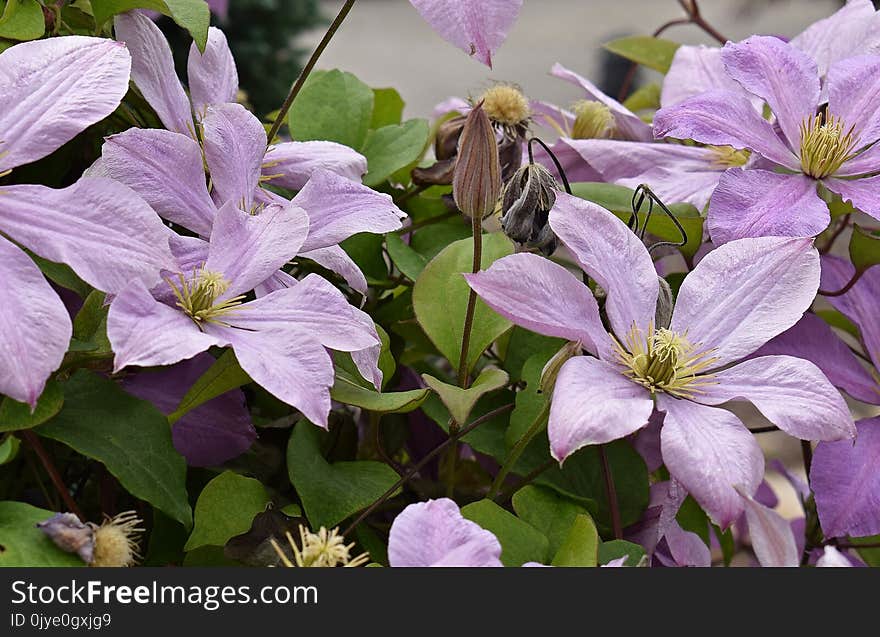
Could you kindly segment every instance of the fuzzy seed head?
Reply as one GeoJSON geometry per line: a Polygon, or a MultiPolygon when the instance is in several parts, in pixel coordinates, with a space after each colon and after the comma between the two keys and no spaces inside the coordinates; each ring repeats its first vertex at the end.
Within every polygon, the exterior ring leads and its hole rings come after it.
{"type": "Polygon", "coordinates": [[[126,567],[133,566],[140,558],[139,549],[139,536],[145,530],[141,527],[142,522],[134,511],[128,511],[106,520],[101,526],[96,528],[94,534],[95,542],[93,559],[90,565],[98,567],[126,567]]]}
{"type": "Polygon", "coordinates": [[[483,102],[483,107],[490,120],[503,126],[513,128],[525,125],[531,114],[531,110],[528,99],[518,87],[507,84],[497,84],[484,92],[479,101],[483,102]]]}
{"type": "Polygon", "coordinates": [[[581,100],[574,105],[575,121],[572,127],[572,139],[607,139],[612,137],[617,129],[613,115],[607,106],[597,101],[581,100]]]}

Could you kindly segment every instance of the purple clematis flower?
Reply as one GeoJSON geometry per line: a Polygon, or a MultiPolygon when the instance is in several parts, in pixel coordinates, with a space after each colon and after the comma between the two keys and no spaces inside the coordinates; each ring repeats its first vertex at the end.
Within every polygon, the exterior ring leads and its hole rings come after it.
{"type": "Polygon", "coordinates": [[[151,290],[137,282],[119,293],[111,304],[107,321],[107,334],[115,352],[114,367],[116,371],[130,365],[149,366],[169,365],[192,357],[213,346],[232,347],[242,368],[260,385],[281,400],[299,409],[312,422],[326,429],[330,403],[329,387],[333,384],[334,368],[328,349],[355,352],[380,346],[372,321],[348,303],[342,293],[320,276],[310,275],[293,286],[245,303],[245,294],[264,281],[297,253],[308,234],[309,221],[305,212],[294,204],[268,205],[254,214],[239,210],[232,199],[217,211],[205,259],[202,240],[180,238],[176,243],[189,245],[176,272],[166,273],[165,284],[151,290]]]}
{"type": "Polygon", "coordinates": [[[443,498],[409,505],[395,518],[390,531],[388,546],[389,566],[394,567],[501,567],[501,546],[494,534],[462,516],[457,504],[450,499],[443,498]]]}
{"type": "Polygon", "coordinates": [[[522,6],[522,0],[410,0],[410,2],[435,31],[444,39],[491,68],[492,64],[492,57],[505,40],[509,31],[516,21],[522,6]]]}
{"type": "MultiPolygon", "coordinates": [[[[136,194],[124,186],[105,179],[83,179],[60,191],[37,185],[0,185],[0,277],[4,282],[0,305],[0,393],[34,407],[49,375],[59,366],[68,346],[72,330],[70,318],[65,307],[32,260],[17,245],[23,246],[48,260],[67,263],[87,283],[106,292],[115,292],[134,279],[151,286],[159,281],[158,271],[174,262],[161,221],[136,194]]],[[[116,109],[128,89],[130,57],[124,45],[100,38],[70,36],[18,44],[0,53],[0,177],[21,165],[41,159],[116,109]]]]}
{"type": "MultiPolygon", "coordinates": [[[[240,455],[250,447],[257,436],[247,409],[243,392],[239,389],[233,389],[200,405],[175,422],[172,428],[173,445],[191,466],[216,466],[240,455]]],[[[188,390],[210,367],[216,359],[204,353],[169,367],[141,372],[124,379],[122,383],[128,393],[150,402],[163,413],[167,415],[175,411],[188,390]]]]}
{"type": "Polygon", "coordinates": [[[838,440],[855,437],[854,423],[843,399],[813,363],[789,356],[770,356],[742,361],[767,341],[792,326],[810,306],[819,284],[819,257],[810,240],[769,237],[739,241],[710,251],[683,281],[669,324],[657,323],[659,283],[650,255],[636,236],[613,214],[594,204],[560,193],[550,216],[550,226],[575,257],[581,268],[607,292],[605,307],[612,333],[603,327],[596,301],[580,280],[561,266],[529,253],[500,258],[486,271],[464,277],[490,307],[516,324],[542,334],[577,341],[599,358],[580,356],[568,360],[559,372],[553,393],[548,428],[552,455],[560,462],[583,446],[606,443],[629,435],[646,426],[655,409],[666,414],[661,431],[661,454],[670,474],[688,490],[719,525],[727,527],[743,512],[744,504],[737,488],[753,496],[763,477],[763,456],[754,438],[733,413],[715,407],[732,400],[750,400],[766,417],[791,435],[808,440],[838,440]]]}
{"type": "Polygon", "coordinates": [[[880,86],[880,56],[860,56],[835,62],[827,72],[828,110],[820,111],[820,78],[816,62],[802,51],[774,37],[755,36],[737,44],[728,43],[720,53],[727,73],[749,92],[765,100],[776,117],[776,126],[761,117],[742,93],[721,89],[703,93],[658,111],[654,121],[654,135],[726,145],[751,151],[787,172],[776,172],[760,168],[749,169],[731,168],[723,174],[709,205],[707,226],[716,246],[738,238],[765,236],[814,236],[826,228],[830,219],[827,205],[816,191],[817,182],[871,216],[880,219],[880,176],[870,176],[880,168],[880,103],[875,98],[880,86]]]}

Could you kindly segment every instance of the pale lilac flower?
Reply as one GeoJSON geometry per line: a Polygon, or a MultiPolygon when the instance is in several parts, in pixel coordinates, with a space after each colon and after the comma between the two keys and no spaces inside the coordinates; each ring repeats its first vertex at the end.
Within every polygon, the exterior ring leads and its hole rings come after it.
{"type": "Polygon", "coordinates": [[[298,252],[308,233],[308,216],[292,202],[286,206],[269,205],[254,214],[239,210],[232,199],[217,211],[205,260],[201,260],[200,239],[176,241],[195,245],[176,272],[165,272],[165,284],[151,291],[138,282],[121,291],[111,303],[106,329],[115,354],[114,370],[134,365],[147,367],[172,364],[192,357],[212,347],[232,347],[241,366],[254,381],[281,400],[299,409],[310,421],[326,429],[330,403],[329,389],[334,379],[333,363],[328,350],[355,352],[380,345],[372,321],[365,321],[336,288],[319,276],[311,274],[291,288],[276,291],[255,300],[245,302],[245,294],[264,281],[298,252]]]}
{"type": "Polygon", "coordinates": [[[629,435],[646,426],[655,409],[666,413],[661,432],[661,451],[669,473],[690,492],[717,523],[727,527],[745,507],[735,487],[754,495],[763,475],[763,456],[754,438],[733,413],[716,407],[732,400],[749,400],[772,422],[793,436],[809,440],[836,440],[854,437],[855,429],[844,400],[813,363],[785,355],[743,360],[767,341],[792,326],[810,306],[819,284],[819,257],[810,240],[769,237],[739,241],[711,250],[683,281],[669,325],[655,323],[659,283],[650,255],[638,238],[615,215],[594,204],[560,193],[550,216],[550,226],[581,266],[607,293],[605,308],[612,333],[603,328],[596,300],[582,282],[563,267],[532,254],[517,254],[498,260],[486,271],[464,277],[490,307],[516,324],[542,334],[577,341],[599,358],[580,356],[565,362],[555,382],[548,428],[552,456],[561,461],[583,446],[606,443],[629,435]]]}
{"type": "MultiPolygon", "coordinates": [[[[238,456],[250,448],[257,435],[246,407],[244,395],[241,389],[233,389],[202,404],[187,413],[173,425],[171,430],[174,447],[193,466],[215,466],[238,456]]],[[[141,399],[150,401],[158,410],[167,415],[175,411],[186,393],[216,360],[208,354],[204,353],[169,367],[153,370],[146,370],[125,378],[122,383],[127,392],[141,399]]]]}
{"type": "MultiPolygon", "coordinates": [[[[159,269],[173,262],[161,221],[134,192],[106,179],[83,179],[61,191],[37,185],[0,186],[0,278],[4,281],[0,304],[0,393],[34,406],[50,374],[60,365],[69,343],[72,329],[69,315],[60,299],[43,277],[39,269],[16,243],[51,261],[67,263],[86,283],[109,293],[136,279],[149,286],[157,282],[159,269]]],[[[123,44],[100,38],[70,36],[17,44],[0,54],[0,174],[47,156],[89,126],[114,112],[128,89],[130,57],[123,44]]]]}
{"type": "Polygon", "coordinates": [[[764,567],[797,567],[800,562],[800,555],[791,524],[778,513],[771,508],[759,502],[743,490],[738,489],[745,505],[745,516],[747,523],[752,547],[759,562],[764,567]]]}
{"type": "Polygon", "coordinates": [[[492,57],[505,40],[509,31],[516,21],[522,6],[522,0],[409,0],[436,33],[444,39],[491,68],[492,64],[492,57]]]}
{"type": "Polygon", "coordinates": [[[676,516],[687,495],[687,491],[675,479],[651,484],[649,502],[640,522],[627,529],[627,539],[636,542],[644,547],[648,557],[654,563],[667,567],[711,567],[711,551],[697,534],[683,529],[676,520],[676,516]]]}
{"type": "Polygon", "coordinates": [[[656,137],[672,137],[748,150],[789,172],[777,172],[761,168],[731,168],[723,174],[709,205],[707,226],[715,245],[739,238],[763,236],[814,236],[826,228],[830,219],[827,203],[817,194],[817,182],[868,214],[880,220],[880,176],[869,176],[880,169],[880,103],[875,98],[880,86],[880,56],[861,56],[838,61],[830,67],[827,78],[828,112],[820,113],[820,80],[816,62],[798,49],[773,37],[755,36],[737,44],[727,43],[721,54],[727,73],[747,90],[766,101],[776,118],[775,126],[762,117],[743,94],[727,90],[712,90],[658,111],[653,123],[656,137]]]}
{"type": "Polygon", "coordinates": [[[388,544],[389,566],[394,567],[501,567],[501,546],[494,534],[462,516],[457,504],[450,499],[443,498],[409,505],[396,517],[391,527],[388,544]]]}
{"type": "Polygon", "coordinates": [[[828,545],[830,546],[825,546],[822,554],[816,562],[816,567],[853,567],[853,565],[846,556],[835,547],[828,545]]]}

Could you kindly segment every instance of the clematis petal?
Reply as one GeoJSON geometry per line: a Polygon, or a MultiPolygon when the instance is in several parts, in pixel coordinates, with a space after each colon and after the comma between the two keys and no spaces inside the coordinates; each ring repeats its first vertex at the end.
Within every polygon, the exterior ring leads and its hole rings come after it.
{"type": "Polygon", "coordinates": [[[390,196],[376,191],[320,167],[313,172],[308,182],[292,201],[308,213],[310,221],[310,233],[301,250],[306,251],[335,245],[355,234],[363,232],[382,234],[401,228],[401,219],[407,216],[395,206],[390,196]]]}
{"type": "Polygon", "coordinates": [[[820,83],[816,62],[805,53],[776,37],[755,35],[737,43],[727,43],[723,49],[722,58],[727,73],[747,90],[767,102],[791,148],[797,150],[800,146],[800,128],[805,119],[814,117],[820,94],[820,83]]]}
{"type": "MultiPolygon", "coordinates": [[[[849,291],[842,295],[825,297],[831,305],[852,321],[859,329],[863,345],[875,368],[880,370],[880,322],[876,319],[880,310],[880,266],[872,266],[849,291]]],[[[855,273],[855,267],[848,261],[837,256],[825,255],[822,259],[822,288],[826,290],[840,290],[851,280],[855,273]]]]}
{"type": "Polygon", "coordinates": [[[520,326],[543,335],[558,337],[580,342],[591,352],[610,356],[612,345],[607,333],[602,325],[596,301],[588,288],[563,267],[534,254],[521,253],[501,258],[492,264],[488,270],[464,276],[471,288],[495,311],[520,326]]]}
{"type": "Polygon", "coordinates": [[[205,115],[208,106],[214,104],[235,103],[238,90],[238,76],[235,63],[224,32],[215,27],[209,27],[205,53],[200,53],[195,43],[191,44],[188,58],[187,71],[190,92],[194,111],[199,119],[205,115]]]}
{"type": "Polygon", "coordinates": [[[268,183],[292,190],[301,190],[316,170],[323,169],[358,183],[367,170],[367,160],[363,155],[344,145],[329,141],[279,142],[270,147],[265,156],[262,167],[262,176],[268,183]]]}
{"type": "Polygon", "coordinates": [[[671,324],[672,331],[687,334],[690,341],[712,351],[717,367],[736,361],[752,353],[769,340],[794,325],[811,305],[818,287],[819,275],[819,257],[810,239],[791,239],[775,237],[734,240],[709,252],[685,279],[678,294],[671,324]]]}
{"type": "Polygon", "coordinates": [[[134,283],[117,294],[111,304],[107,319],[107,334],[114,352],[114,373],[128,366],[139,366],[146,367],[173,364],[192,357],[214,346],[222,347],[228,344],[224,340],[203,332],[181,311],[154,299],[146,288],[140,283],[134,283]]]}
{"type": "Polygon", "coordinates": [[[119,104],[128,89],[131,58],[125,47],[108,39],[78,36],[69,36],[16,44],[0,54],[0,174],[11,168],[32,162],[51,153],[89,126],[111,114],[119,104]]]}
{"type": "Polygon", "coordinates": [[[230,201],[247,212],[251,211],[254,195],[260,181],[261,167],[267,144],[265,129],[256,117],[239,104],[223,104],[209,106],[202,121],[204,153],[214,188],[214,199],[220,206],[230,201]]]}
{"type": "Polygon", "coordinates": [[[880,416],[855,423],[859,432],[854,443],[850,441],[822,442],[815,448],[810,475],[810,483],[814,491],[817,509],[822,529],[827,537],[868,536],[880,533],[880,470],[877,465],[877,459],[880,455],[880,416]]]}
{"type": "Polygon", "coordinates": [[[561,463],[574,452],[585,446],[605,443],[625,437],[647,425],[653,409],[653,402],[647,390],[629,380],[617,368],[592,357],[580,356],[571,359],[565,363],[558,374],[552,398],[548,429],[552,456],[561,463]]]}
{"type": "Polygon", "coordinates": [[[757,169],[745,170],[733,168],[723,173],[710,202],[707,219],[707,225],[714,244],[720,245],[736,239],[767,236],[806,237],[816,236],[830,224],[830,215],[827,205],[817,194],[815,181],[804,175],[783,174],[757,169]]]}
{"type": "Polygon", "coordinates": [[[859,361],[850,349],[834,332],[824,320],[815,314],[807,313],[795,326],[771,340],[756,352],[755,356],[788,355],[808,360],[817,366],[832,384],[856,399],[866,403],[880,404],[880,384],[859,361]]]}
{"type": "Polygon", "coordinates": [[[593,203],[558,192],[555,205],[548,216],[551,228],[569,249],[583,269],[598,282],[607,293],[606,310],[614,332],[619,336],[626,335],[634,324],[644,330],[655,315],[659,286],[655,269],[650,256],[641,241],[612,213],[593,203]]]}
{"type": "Polygon", "coordinates": [[[690,97],[712,90],[725,90],[745,93],[757,111],[761,112],[763,100],[746,92],[739,83],[728,75],[722,60],[722,48],[702,45],[682,45],[676,51],[670,68],[664,78],[661,91],[660,103],[662,107],[672,106],[690,97]]]}
{"type": "Polygon", "coordinates": [[[210,271],[222,273],[231,284],[219,299],[227,299],[254,289],[295,256],[308,232],[308,217],[302,209],[290,203],[286,207],[268,206],[258,214],[250,214],[238,209],[234,202],[229,201],[218,210],[211,234],[208,257],[205,268],[210,271]]]}
{"type": "Polygon", "coordinates": [[[229,323],[243,330],[261,331],[268,329],[280,330],[292,326],[301,331],[326,347],[340,351],[357,351],[380,343],[372,322],[367,326],[356,314],[357,310],[350,305],[342,293],[325,279],[315,274],[310,274],[292,287],[275,291],[243,305],[227,319],[229,323]]]}
{"type": "MultiPolygon", "coordinates": [[[[234,389],[208,401],[190,411],[172,426],[172,435],[174,446],[186,459],[191,466],[216,466],[240,455],[250,447],[257,436],[245,404],[244,393],[239,389],[234,389]]],[[[124,379],[122,383],[128,393],[151,402],[164,414],[172,413],[190,388],[211,366],[215,359],[206,352],[167,368],[141,372],[124,379]]]]}
{"type": "MultiPolygon", "coordinates": [[[[378,364],[382,349],[381,341],[377,344],[351,352],[352,359],[362,377],[373,384],[377,391],[382,391],[383,373],[378,364]]],[[[352,314],[355,320],[361,325],[362,329],[375,335],[378,341],[379,336],[372,318],[364,312],[352,307],[352,314]]]]}
{"type": "Polygon", "coordinates": [[[789,42],[817,61],[819,74],[824,77],[831,65],[839,60],[861,53],[880,51],[880,17],[870,0],[848,0],[846,4],[831,16],[814,23],[789,42]]]}
{"type": "Polygon", "coordinates": [[[816,567],[853,567],[853,565],[845,555],[839,551],[836,547],[828,545],[824,547],[822,556],[816,561],[816,567]]]}
{"type": "Polygon", "coordinates": [[[489,567],[502,567],[500,557],[502,549],[495,535],[462,516],[456,503],[446,497],[408,505],[395,519],[390,530],[388,546],[389,563],[391,567],[428,567],[432,566],[489,567]]]}
{"type": "Polygon", "coordinates": [[[726,528],[743,513],[744,504],[735,487],[740,487],[744,493],[754,494],[761,482],[764,470],[764,459],[757,442],[735,415],[725,410],[704,406],[685,400],[677,399],[662,394],[657,396],[657,409],[666,412],[661,438],[663,457],[670,474],[684,486],[717,525],[726,528]]]}
{"type": "Polygon", "coordinates": [[[195,133],[190,103],[176,74],[169,44],[159,28],[142,11],[128,11],[114,17],[114,28],[117,40],[126,43],[132,58],[131,79],[167,129],[171,131],[195,137],[195,133]]]}
{"type": "Polygon", "coordinates": [[[198,143],[188,136],[164,130],[131,128],[125,132],[108,137],[103,144],[101,158],[88,172],[89,176],[111,178],[124,184],[136,192],[162,217],[203,236],[210,234],[216,208],[208,193],[201,149],[198,143]]]}
{"type": "Polygon", "coordinates": [[[828,189],[840,195],[844,201],[850,202],[856,208],[880,221],[880,198],[878,194],[880,190],[880,174],[871,177],[849,180],[830,178],[822,180],[828,189]]]}
{"type": "Polygon", "coordinates": [[[857,176],[880,171],[880,143],[875,143],[852,158],[846,161],[835,174],[838,177],[857,176]]]}
{"type": "Polygon", "coordinates": [[[770,123],[766,121],[743,94],[724,90],[713,90],[689,98],[673,106],[663,108],[657,112],[653,121],[655,138],[670,137],[681,139],[690,139],[707,144],[718,145],[729,145],[739,149],[747,148],[758,153],[767,159],[793,170],[800,170],[800,163],[795,155],[778,136],[770,123]]]}
{"type": "Polygon", "coordinates": [[[779,513],[761,504],[744,491],[737,489],[743,499],[752,547],[759,562],[764,567],[799,567],[800,557],[791,526],[779,513]]]}
{"type": "Polygon", "coordinates": [[[328,352],[314,336],[300,325],[289,325],[282,328],[265,327],[255,330],[210,325],[207,329],[230,343],[242,368],[252,380],[280,400],[296,408],[315,425],[327,429],[330,406],[330,390],[334,377],[333,362],[328,352]]]}
{"type": "Polygon", "coordinates": [[[778,356],[755,357],[713,374],[713,384],[703,387],[693,400],[708,405],[718,405],[737,399],[750,401],[767,419],[792,436],[805,440],[833,440],[850,439],[855,436],[855,429],[851,414],[844,400],[817,366],[808,361],[790,356],[778,356]]]}
{"type": "Polygon", "coordinates": [[[522,6],[522,0],[409,0],[437,34],[469,55],[473,56],[488,67],[492,68],[492,57],[505,40],[509,31],[516,21],[522,6]]]}
{"type": "Polygon", "coordinates": [[[174,269],[174,259],[169,249],[167,229],[152,209],[129,188],[112,180],[101,178],[82,178],[71,186],[58,190],[36,185],[20,185],[4,187],[0,193],[0,232],[46,259],[67,264],[87,283],[105,292],[115,293],[135,280],[150,286],[159,282],[161,269],[174,269]]]}
{"type": "Polygon", "coordinates": [[[653,137],[651,126],[616,100],[608,96],[590,81],[556,62],[550,71],[552,75],[580,87],[586,94],[586,99],[600,102],[609,108],[615,121],[617,137],[627,140],[647,142],[652,141],[653,137]]]}
{"type": "Polygon", "coordinates": [[[4,281],[0,293],[0,393],[20,402],[27,403],[34,408],[49,376],[61,364],[72,334],[70,317],[64,305],[32,260],[16,246],[0,236],[0,279],[4,281]]]}
{"type": "Polygon", "coordinates": [[[306,252],[300,251],[298,256],[304,258],[311,259],[321,266],[342,276],[351,288],[365,296],[368,294],[368,285],[365,276],[355,261],[338,244],[326,247],[314,249],[306,252]]]}
{"type": "Polygon", "coordinates": [[[880,139],[880,76],[880,56],[872,55],[861,55],[836,62],[829,69],[827,78],[828,98],[828,112],[842,120],[848,129],[852,126],[857,139],[856,148],[860,148],[880,139]]]}

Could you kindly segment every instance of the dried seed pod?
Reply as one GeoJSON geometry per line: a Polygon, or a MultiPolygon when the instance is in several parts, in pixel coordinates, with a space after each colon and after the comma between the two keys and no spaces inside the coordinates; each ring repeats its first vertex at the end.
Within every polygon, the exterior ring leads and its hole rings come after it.
{"type": "Polygon", "coordinates": [[[49,519],[37,524],[38,528],[42,531],[62,550],[69,553],[76,553],[85,562],[90,564],[93,560],[95,545],[94,528],[88,524],[81,522],[74,513],[57,513],[49,519]]]}
{"type": "Polygon", "coordinates": [[[512,240],[528,248],[537,249],[547,255],[552,254],[558,245],[558,241],[548,223],[549,213],[556,200],[556,195],[559,185],[551,173],[541,165],[532,163],[520,168],[506,186],[503,194],[501,223],[504,233],[512,240]]]}
{"type": "Polygon", "coordinates": [[[453,179],[453,197],[458,208],[467,216],[473,218],[484,218],[493,212],[502,187],[498,145],[493,127],[481,104],[477,104],[468,115],[461,135],[453,179]]]}

